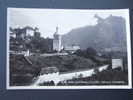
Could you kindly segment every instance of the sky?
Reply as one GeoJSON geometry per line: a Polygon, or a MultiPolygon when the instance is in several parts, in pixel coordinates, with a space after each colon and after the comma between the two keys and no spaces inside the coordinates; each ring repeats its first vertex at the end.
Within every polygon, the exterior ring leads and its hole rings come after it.
{"type": "Polygon", "coordinates": [[[86,26],[89,25],[96,25],[97,23],[97,19],[93,16],[96,14],[102,18],[106,18],[110,15],[116,16],[120,16],[124,18],[126,18],[127,13],[128,11],[127,9],[119,10],[97,10],[83,9],[85,10],[77,9],[44,9],[22,8],[8,8],[8,26],[13,28],[29,26],[34,27],[38,27],[40,32],[41,32],[41,36],[46,37],[44,38],[48,37],[52,38],[54,33],[55,33],[57,25],[58,27],[58,33],[61,35],[65,34],[72,30],[73,29],[86,26]]]}

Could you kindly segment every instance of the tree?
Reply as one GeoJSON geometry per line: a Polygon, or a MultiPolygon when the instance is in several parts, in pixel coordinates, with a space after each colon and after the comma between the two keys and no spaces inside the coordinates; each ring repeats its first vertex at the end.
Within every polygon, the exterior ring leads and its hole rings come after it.
{"type": "Polygon", "coordinates": [[[95,49],[91,48],[87,48],[85,52],[87,57],[97,56],[96,55],[97,53],[95,49]]]}
{"type": "Polygon", "coordinates": [[[96,56],[97,53],[95,49],[91,48],[87,48],[86,50],[78,50],[73,54],[75,54],[82,57],[88,58],[92,58],[92,57],[96,56]]]}

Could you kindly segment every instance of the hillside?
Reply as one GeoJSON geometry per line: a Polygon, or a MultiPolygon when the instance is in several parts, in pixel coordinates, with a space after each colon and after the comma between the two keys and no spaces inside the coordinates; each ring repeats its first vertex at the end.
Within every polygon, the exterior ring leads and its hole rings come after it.
{"type": "Polygon", "coordinates": [[[33,57],[35,56],[30,56],[29,58],[33,63],[33,64],[39,68],[40,69],[44,67],[56,67],[58,68],[60,72],[65,72],[79,69],[90,68],[94,67],[94,66],[96,63],[90,59],[88,59],[74,55],[66,55],[64,56],[53,56],[47,57],[39,56],[33,57]]]}
{"type": "MultiPolygon", "coordinates": [[[[39,76],[42,70],[42,69],[50,67],[56,67],[59,71],[61,73],[81,70],[97,67],[97,62],[96,62],[91,59],[82,57],[75,55],[56,56],[51,56],[47,57],[41,56],[32,56],[26,57],[27,59],[22,55],[11,55],[10,58],[11,58],[10,63],[10,85],[13,86],[20,86],[31,85],[36,77],[39,76]],[[31,63],[29,63],[30,60],[31,63]],[[27,60],[28,58],[28,61],[27,60]]],[[[94,81],[124,81],[124,84],[127,84],[127,72],[124,72],[120,70],[116,71],[113,69],[108,69],[107,71],[99,72],[96,73],[98,74],[91,77],[83,78],[79,79],[79,80],[87,82],[89,82],[89,80],[94,81]]],[[[75,79],[73,80],[69,80],[72,81],[76,81],[75,79]]],[[[79,84],[72,84],[75,85],[81,85],[79,84]]],[[[70,84],[64,84],[67,85],[72,85],[70,84]]],[[[88,84],[86,85],[90,85],[92,84],[88,84]]],[[[99,84],[103,85],[100,83],[99,83],[99,84]]],[[[94,85],[93,83],[92,85],[94,85]]]]}
{"type": "Polygon", "coordinates": [[[96,16],[97,20],[97,24],[93,26],[86,26],[71,30],[70,32],[62,36],[62,41],[63,45],[70,45],[75,44],[80,45],[81,49],[85,49],[89,47],[91,47],[97,50],[97,51],[101,50],[105,50],[107,48],[111,48],[113,50],[126,51],[126,34],[125,19],[121,17],[115,16],[110,15],[110,16],[104,19],[103,19],[98,16],[96,16]]]}
{"type": "Polygon", "coordinates": [[[25,59],[23,55],[11,55],[10,58],[11,59],[10,62],[10,85],[18,85],[16,86],[24,85],[28,85],[32,83],[34,77],[37,77],[40,73],[42,68],[53,67],[54,67],[58,68],[60,72],[65,72],[77,70],[88,68],[92,68],[94,67],[96,63],[90,59],[88,59],[74,55],[60,56],[42,57],[44,56],[29,56],[28,58],[30,62],[31,60],[32,64],[28,63],[26,59],[25,59]]]}

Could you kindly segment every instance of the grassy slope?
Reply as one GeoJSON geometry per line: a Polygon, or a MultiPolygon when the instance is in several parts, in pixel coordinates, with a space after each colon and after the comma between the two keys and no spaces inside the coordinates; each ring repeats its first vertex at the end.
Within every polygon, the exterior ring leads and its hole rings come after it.
{"type": "Polygon", "coordinates": [[[13,85],[27,85],[32,82],[32,79],[38,75],[43,67],[53,67],[53,66],[58,68],[60,72],[64,72],[76,70],[77,69],[90,68],[94,67],[95,63],[92,60],[76,56],[77,55],[70,55],[66,56],[54,56],[50,57],[36,56],[32,56],[28,57],[29,59],[33,64],[31,65],[24,60],[26,59],[23,59],[23,56],[10,56],[10,73],[11,73],[10,77],[11,81],[10,84],[13,85]]]}
{"type": "MultiPolygon", "coordinates": [[[[28,57],[33,64],[31,65],[24,60],[22,56],[10,56],[10,80],[11,78],[10,84],[13,85],[27,85],[31,83],[34,77],[38,76],[41,70],[41,68],[48,67],[52,67],[54,66],[58,68],[60,72],[65,72],[82,69],[91,68],[95,67],[95,65],[96,63],[89,59],[88,59],[74,55],[68,55],[66,56],[54,56],[50,57],[36,56],[32,56],[28,57]]],[[[122,81],[126,82],[125,84],[127,84],[127,77],[127,72],[123,72],[120,70],[106,70],[108,71],[104,71],[93,76],[88,78],[82,78],[77,80],[80,81],[104,81],[102,80],[109,81],[119,81],[124,80],[122,81]]],[[[71,84],[63,84],[66,85],[73,85],[71,84]]],[[[77,81],[75,80],[70,80],[73,81],[77,81]]],[[[80,84],[75,84],[78,85],[82,85],[80,84]]],[[[86,85],[88,85],[87,83],[86,85]]],[[[91,85],[90,83],[89,85],[91,85]]]]}

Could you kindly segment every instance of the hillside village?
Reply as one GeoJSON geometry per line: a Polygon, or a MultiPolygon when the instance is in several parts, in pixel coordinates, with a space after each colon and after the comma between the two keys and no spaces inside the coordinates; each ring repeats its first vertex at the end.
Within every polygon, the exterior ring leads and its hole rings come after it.
{"type": "MultiPolygon", "coordinates": [[[[78,79],[84,81],[106,81],[104,80],[111,81],[122,81],[121,85],[128,84],[127,75],[127,67],[126,54],[121,54],[120,52],[104,51],[100,52],[91,47],[87,47],[86,49],[82,49],[80,45],[75,43],[71,44],[64,45],[62,42],[62,37],[58,32],[59,28],[57,26],[55,29],[55,33],[53,34],[53,38],[45,38],[41,36],[41,33],[37,27],[34,28],[29,26],[26,26],[22,28],[11,28],[10,26],[10,48],[9,52],[10,56],[10,75],[11,73],[10,80],[10,85],[28,85],[37,80],[39,75],[43,75],[43,73],[45,77],[49,77],[44,74],[53,74],[52,78],[55,78],[54,74],[52,73],[56,73],[56,81],[58,76],[59,77],[63,77],[61,76],[65,75],[68,77],[67,75],[71,73],[75,73],[72,75],[70,75],[70,77],[65,80],[65,83],[62,83],[60,80],[57,85],[83,85],[81,84],[70,84],[66,82],[67,81],[78,81],[75,79],[78,79]],[[81,70],[91,71],[93,68],[93,71],[91,75],[85,74],[89,76],[83,77],[85,72],[81,70]],[[101,66],[109,66],[105,68],[101,66]],[[101,72],[100,68],[102,68],[101,72]],[[79,72],[78,74],[76,73],[79,72]]],[[[50,77],[48,81],[43,77],[43,81],[41,85],[48,85],[52,84],[48,82],[52,82],[55,80],[50,79],[50,77]]],[[[99,84],[103,85],[101,83],[97,83],[99,86],[99,84]]],[[[90,85],[90,83],[89,83],[85,85],[90,85]]],[[[111,84],[116,84],[114,83],[108,83],[111,84]]]]}

